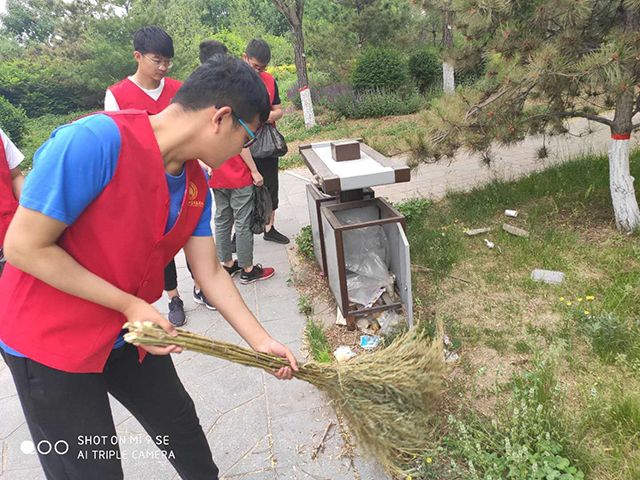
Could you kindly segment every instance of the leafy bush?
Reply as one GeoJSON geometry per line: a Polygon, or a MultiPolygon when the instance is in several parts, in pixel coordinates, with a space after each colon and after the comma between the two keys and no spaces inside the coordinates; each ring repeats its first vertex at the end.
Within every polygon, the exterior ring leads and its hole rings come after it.
{"type": "Polygon", "coordinates": [[[429,200],[422,198],[414,198],[395,204],[394,206],[406,219],[407,223],[410,224],[423,220],[426,212],[431,203],[429,200]]]}
{"type": "Polygon", "coordinates": [[[398,93],[381,90],[374,90],[357,94],[352,92],[343,94],[336,97],[332,103],[328,103],[327,106],[338,114],[347,118],[352,118],[356,119],[365,118],[373,118],[396,115],[405,115],[417,112],[422,107],[423,99],[415,92],[409,95],[402,95],[398,93]]]}
{"type": "Polygon", "coordinates": [[[372,48],[365,51],[357,60],[352,75],[352,84],[356,91],[362,92],[374,89],[393,90],[401,89],[407,85],[409,77],[406,63],[400,55],[393,51],[384,49],[372,48]]]}
{"type": "Polygon", "coordinates": [[[0,126],[3,130],[10,138],[14,144],[19,145],[21,144],[23,138],[27,132],[27,117],[23,109],[13,106],[8,100],[1,96],[0,97],[0,126]]]}
{"type": "Polygon", "coordinates": [[[427,49],[423,49],[413,54],[409,59],[408,63],[409,71],[415,82],[420,92],[423,93],[435,84],[441,77],[441,62],[437,55],[427,49]]]}

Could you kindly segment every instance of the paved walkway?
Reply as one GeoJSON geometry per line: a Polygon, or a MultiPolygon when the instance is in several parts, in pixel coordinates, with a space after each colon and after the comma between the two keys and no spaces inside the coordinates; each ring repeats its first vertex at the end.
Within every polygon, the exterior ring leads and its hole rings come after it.
{"type": "MultiPolygon", "coordinates": [[[[387,478],[374,460],[357,456],[353,463],[343,455],[343,440],[334,428],[328,436],[324,451],[313,461],[311,455],[329,423],[336,420],[333,411],[319,392],[301,381],[281,382],[262,372],[189,352],[174,357],[179,374],[195,402],[200,419],[223,478],[231,480],[352,480],[383,480],[387,478]]],[[[537,161],[535,152],[541,145],[541,138],[532,138],[515,147],[495,149],[492,168],[484,167],[478,157],[462,154],[451,164],[423,165],[413,173],[413,180],[409,183],[376,188],[377,194],[395,200],[418,196],[439,198],[449,190],[466,190],[496,178],[514,178],[582,154],[605,152],[608,142],[608,129],[592,124],[596,132],[586,137],[564,136],[548,140],[551,156],[546,161],[537,161]]],[[[305,320],[297,309],[298,294],[289,283],[289,261],[286,247],[266,242],[257,237],[255,251],[256,261],[276,268],[277,276],[265,282],[239,288],[248,305],[273,336],[291,347],[299,358],[303,358],[302,341],[305,320]]],[[[8,369],[0,361],[0,480],[36,480],[44,478],[36,456],[22,453],[20,446],[30,438],[8,369]]],[[[178,479],[168,461],[154,458],[156,448],[147,444],[142,426],[122,407],[113,400],[113,412],[121,442],[125,479],[178,479]]],[[[309,221],[302,177],[310,178],[306,169],[281,174],[281,204],[277,224],[282,232],[292,237],[309,221]]],[[[188,314],[188,329],[222,340],[243,343],[238,336],[219,315],[195,304],[191,298],[191,281],[181,255],[179,261],[179,284],[188,314]]],[[[586,122],[576,122],[572,128],[573,135],[585,132],[586,122]]],[[[160,311],[166,312],[165,300],[158,303],[160,311]]]]}

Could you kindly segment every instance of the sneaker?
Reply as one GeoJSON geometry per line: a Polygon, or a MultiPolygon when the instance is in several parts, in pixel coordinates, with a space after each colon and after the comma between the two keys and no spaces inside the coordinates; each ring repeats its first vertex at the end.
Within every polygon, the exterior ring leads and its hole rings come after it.
{"type": "Polygon", "coordinates": [[[236,235],[235,232],[232,236],[231,241],[231,249],[232,253],[236,253],[237,252],[236,239],[236,235]]]}
{"type": "Polygon", "coordinates": [[[282,244],[286,244],[290,243],[290,239],[286,236],[276,230],[275,226],[273,226],[269,231],[264,233],[264,240],[271,241],[282,244]]]}
{"type": "Polygon", "coordinates": [[[181,327],[186,323],[186,319],[183,302],[178,296],[174,296],[169,303],[169,308],[168,319],[173,326],[177,327],[181,327]]]}
{"type": "Polygon", "coordinates": [[[203,305],[208,309],[214,311],[218,310],[212,305],[208,302],[204,294],[194,286],[193,293],[193,297],[194,301],[198,304],[203,305]]]}
{"type": "Polygon", "coordinates": [[[233,277],[234,276],[241,271],[242,271],[242,269],[238,264],[237,260],[234,260],[233,266],[229,267],[223,265],[224,269],[228,272],[229,275],[233,277]]]}
{"type": "Polygon", "coordinates": [[[253,266],[252,270],[250,272],[242,271],[241,276],[240,283],[245,284],[250,284],[259,281],[265,280],[272,277],[275,273],[274,269],[270,267],[263,267],[259,264],[253,266]]]}

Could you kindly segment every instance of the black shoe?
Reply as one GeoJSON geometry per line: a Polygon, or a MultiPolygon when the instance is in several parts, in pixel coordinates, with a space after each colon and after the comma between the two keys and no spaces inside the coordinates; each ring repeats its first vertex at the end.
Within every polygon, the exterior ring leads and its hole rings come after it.
{"type": "Polygon", "coordinates": [[[169,308],[168,319],[173,326],[177,327],[181,327],[186,323],[186,319],[183,302],[177,295],[170,300],[169,304],[169,308]]]}
{"type": "Polygon", "coordinates": [[[203,305],[208,309],[214,311],[218,310],[214,306],[210,304],[201,290],[196,289],[195,285],[193,291],[193,297],[194,301],[198,304],[203,305]]]}
{"type": "Polygon", "coordinates": [[[233,266],[229,267],[223,265],[224,269],[228,272],[229,275],[233,277],[234,276],[241,271],[242,271],[242,269],[238,264],[237,260],[234,260],[233,266]]]}
{"type": "Polygon", "coordinates": [[[240,283],[245,284],[249,284],[253,283],[257,281],[265,280],[272,277],[275,273],[274,269],[270,267],[263,267],[259,264],[253,266],[252,270],[250,272],[242,271],[241,276],[240,283]]]}
{"type": "Polygon", "coordinates": [[[286,244],[290,243],[290,239],[286,236],[276,230],[274,225],[269,231],[264,233],[264,240],[268,241],[272,241],[281,244],[286,244]]]}
{"type": "Polygon", "coordinates": [[[236,253],[237,252],[236,241],[236,235],[235,232],[232,236],[231,241],[231,247],[232,253],[236,253]]]}

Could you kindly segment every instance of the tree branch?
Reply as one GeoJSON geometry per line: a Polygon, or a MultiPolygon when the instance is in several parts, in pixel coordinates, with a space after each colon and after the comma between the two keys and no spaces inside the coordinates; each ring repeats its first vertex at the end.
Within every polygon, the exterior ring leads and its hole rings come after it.
{"type": "Polygon", "coordinates": [[[613,127],[613,122],[605,117],[600,116],[578,111],[566,111],[564,112],[552,112],[544,114],[535,115],[527,118],[527,120],[542,118],[560,117],[569,118],[573,117],[584,118],[600,123],[604,124],[610,127],[613,127]]]}

